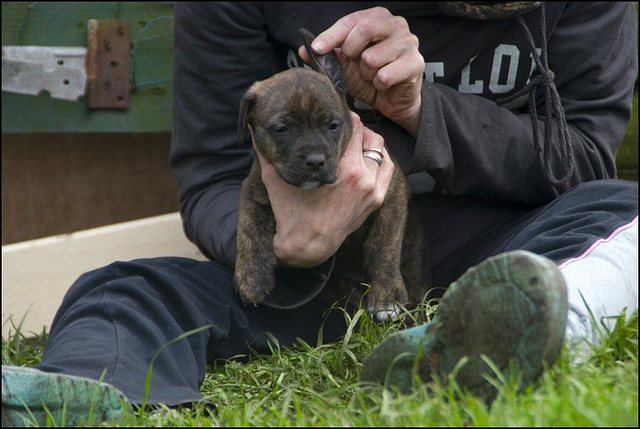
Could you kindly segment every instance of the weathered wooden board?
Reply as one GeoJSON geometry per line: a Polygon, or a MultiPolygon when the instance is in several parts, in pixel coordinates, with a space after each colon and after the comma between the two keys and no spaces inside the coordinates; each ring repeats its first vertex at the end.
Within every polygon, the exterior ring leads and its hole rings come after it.
{"type": "Polygon", "coordinates": [[[179,213],[158,216],[91,229],[68,234],[2,246],[2,318],[4,339],[24,317],[22,333],[28,336],[41,333],[44,325],[49,330],[52,320],[67,290],[81,274],[117,261],[166,256],[175,256],[201,260],[206,259],[193,244],[185,238],[179,213]]]}

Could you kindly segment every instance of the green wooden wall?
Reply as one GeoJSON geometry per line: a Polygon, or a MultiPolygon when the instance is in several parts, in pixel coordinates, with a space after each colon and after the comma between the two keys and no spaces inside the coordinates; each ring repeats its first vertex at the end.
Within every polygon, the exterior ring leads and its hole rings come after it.
{"type": "Polygon", "coordinates": [[[85,100],[71,101],[52,99],[46,93],[36,97],[2,92],[2,133],[18,133],[139,132],[162,132],[171,130],[171,82],[173,55],[173,4],[156,2],[66,2],[2,3],[2,45],[67,46],[87,46],[87,20],[92,19],[113,19],[129,21],[131,26],[132,58],[131,81],[135,86],[131,94],[130,107],[125,111],[87,109],[85,100]]]}
{"type": "MultiPolygon", "coordinates": [[[[63,133],[112,132],[116,133],[135,132],[166,132],[171,130],[171,81],[173,54],[173,3],[145,2],[124,3],[116,2],[61,3],[56,2],[11,3],[2,2],[2,45],[80,46],[86,46],[87,20],[92,19],[111,19],[128,20],[131,26],[132,50],[132,66],[131,81],[136,86],[131,95],[130,107],[127,111],[107,110],[89,111],[83,98],[77,102],[52,99],[47,94],[36,97],[2,92],[2,123],[3,133],[63,133]]],[[[618,156],[618,163],[622,177],[637,180],[638,152],[637,91],[634,100],[634,118],[618,156]]]]}

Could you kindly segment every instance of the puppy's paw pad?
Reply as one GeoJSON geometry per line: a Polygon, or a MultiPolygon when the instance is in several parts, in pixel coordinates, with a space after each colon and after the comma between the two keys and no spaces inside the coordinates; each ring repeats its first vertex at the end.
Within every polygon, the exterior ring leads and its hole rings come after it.
{"type": "Polygon", "coordinates": [[[369,313],[373,314],[377,320],[381,322],[394,321],[398,320],[405,310],[397,304],[388,305],[378,306],[370,305],[368,308],[369,313]]]}
{"type": "Polygon", "coordinates": [[[238,293],[242,301],[246,304],[253,304],[254,306],[263,301],[266,296],[269,292],[262,290],[257,290],[252,288],[250,289],[238,289],[238,293]]]}

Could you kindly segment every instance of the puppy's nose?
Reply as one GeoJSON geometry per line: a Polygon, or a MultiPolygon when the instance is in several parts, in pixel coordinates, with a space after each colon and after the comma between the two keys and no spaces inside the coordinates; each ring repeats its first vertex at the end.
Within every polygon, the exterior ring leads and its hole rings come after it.
{"type": "Polygon", "coordinates": [[[325,163],[326,159],[325,155],[320,153],[312,153],[307,155],[304,161],[305,162],[305,166],[312,170],[317,170],[323,167],[325,163]]]}

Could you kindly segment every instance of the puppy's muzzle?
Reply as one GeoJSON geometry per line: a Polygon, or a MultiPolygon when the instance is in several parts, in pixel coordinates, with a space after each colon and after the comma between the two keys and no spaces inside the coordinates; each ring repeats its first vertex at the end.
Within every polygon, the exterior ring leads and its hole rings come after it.
{"type": "Polygon", "coordinates": [[[305,167],[310,171],[315,172],[319,171],[325,166],[326,162],[326,156],[321,153],[311,153],[305,156],[304,163],[305,167]]]}
{"type": "Polygon", "coordinates": [[[289,183],[304,189],[316,188],[325,184],[335,183],[336,177],[337,167],[334,160],[327,154],[322,151],[312,151],[298,154],[296,162],[289,164],[289,167],[284,169],[281,173],[282,177],[289,183]]]}

